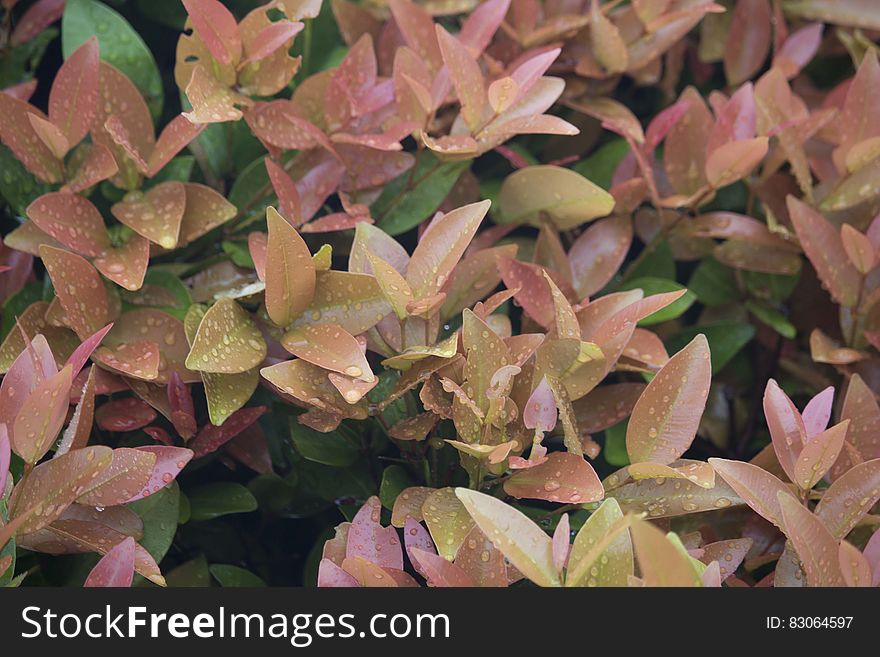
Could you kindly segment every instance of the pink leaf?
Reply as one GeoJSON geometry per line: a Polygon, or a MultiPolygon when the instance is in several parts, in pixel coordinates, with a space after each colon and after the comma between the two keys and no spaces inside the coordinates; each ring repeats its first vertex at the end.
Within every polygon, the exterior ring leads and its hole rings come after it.
{"type": "Polygon", "coordinates": [[[317,586],[321,588],[357,588],[359,585],[357,579],[345,571],[339,566],[328,558],[324,558],[320,562],[318,571],[317,586]]]}
{"type": "Polygon", "coordinates": [[[403,570],[403,558],[401,545],[395,527],[384,527],[380,524],[381,510],[381,505],[377,497],[371,497],[361,508],[355,516],[349,529],[346,547],[346,557],[360,557],[380,567],[403,570]]]}
{"type": "Polygon", "coordinates": [[[773,67],[780,69],[788,79],[794,78],[811,60],[820,46],[822,38],[823,25],[820,21],[801,28],[788,36],[782,46],[776,53],[773,60],[773,67]]]}
{"type": "Polygon", "coordinates": [[[567,562],[570,549],[570,525],[568,513],[563,514],[554,531],[552,539],[553,557],[554,564],[559,572],[561,573],[567,562]]]}
{"type": "Polygon", "coordinates": [[[128,502],[132,502],[156,493],[174,480],[193,457],[193,453],[190,449],[159,445],[150,445],[136,448],[137,450],[155,455],[156,459],[155,465],[148,481],[141,491],[134,495],[128,502]]]}
{"type": "Polygon", "coordinates": [[[407,554],[413,565],[420,574],[427,579],[429,574],[421,570],[421,564],[414,557],[412,553],[413,548],[436,554],[436,548],[428,530],[419,522],[411,516],[407,516],[404,528],[404,542],[407,554]]]}
{"type": "Polygon", "coordinates": [[[241,54],[241,40],[235,18],[231,12],[220,2],[216,0],[182,0],[197,34],[215,59],[225,65],[237,63],[241,54]]]}
{"type": "Polygon", "coordinates": [[[85,580],[84,587],[115,587],[119,588],[130,587],[133,581],[135,562],[135,539],[129,536],[108,551],[95,566],[85,580]]]}
{"type": "Polygon", "coordinates": [[[517,498],[540,499],[560,503],[575,503],[580,504],[601,500],[604,495],[604,489],[591,465],[583,457],[567,452],[555,452],[548,455],[545,463],[517,472],[504,483],[505,492],[517,498]]]}
{"type": "Polygon", "coordinates": [[[83,341],[74,351],[67,360],[66,364],[72,366],[72,378],[76,377],[88,361],[92,354],[112,328],[114,324],[110,323],[83,341]]]}
{"type": "Polygon", "coordinates": [[[242,408],[234,413],[220,426],[210,424],[204,425],[190,446],[194,453],[194,458],[200,458],[214,452],[259,419],[268,409],[264,406],[242,408]]]}
{"type": "Polygon", "coordinates": [[[523,422],[526,427],[542,433],[552,431],[557,422],[557,410],[555,398],[546,378],[542,377],[541,381],[532,392],[523,411],[523,422]]]}
{"type": "Polygon", "coordinates": [[[0,424],[0,493],[5,492],[6,483],[11,459],[11,448],[6,424],[0,424]]]}
{"type": "Polygon", "coordinates": [[[413,548],[410,553],[420,572],[424,572],[429,586],[436,587],[472,587],[476,584],[467,573],[458,566],[437,554],[417,548],[413,548]]]}
{"type": "Polygon", "coordinates": [[[145,402],[136,397],[127,397],[125,398],[106,402],[96,410],[95,417],[96,424],[105,431],[122,432],[133,431],[148,425],[156,418],[156,411],[145,402]]]}
{"type": "Polygon", "coordinates": [[[807,441],[826,429],[831,416],[834,394],[834,390],[833,386],[829,386],[811,399],[804,408],[802,416],[806,432],[807,441]]]}
{"type": "Polygon", "coordinates": [[[59,69],[52,86],[49,98],[49,120],[62,131],[71,147],[80,142],[88,133],[97,109],[99,68],[99,49],[97,37],[92,37],[74,51],[59,69]]]}
{"type": "Polygon", "coordinates": [[[777,384],[775,380],[771,379],[766,386],[763,403],[764,411],[771,437],[774,450],[779,461],[791,481],[796,481],[795,468],[807,437],[806,430],[803,419],[793,403],[777,384]]]}

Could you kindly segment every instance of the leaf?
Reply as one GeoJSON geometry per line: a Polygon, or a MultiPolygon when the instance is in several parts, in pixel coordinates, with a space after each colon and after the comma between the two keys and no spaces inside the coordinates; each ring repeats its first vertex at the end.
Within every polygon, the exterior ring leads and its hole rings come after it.
{"type": "Polygon", "coordinates": [[[193,458],[194,452],[189,449],[163,445],[146,445],[135,450],[155,456],[155,464],[144,487],[125,502],[129,504],[164,491],[175,479],[189,461],[193,458]]]}
{"type": "Polygon", "coordinates": [[[799,478],[796,470],[802,450],[807,441],[806,431],[802,417],[792,402],[772,378],[766,386],[763,404],[764,412],[771,435],[773,447],[780,464],[791,481],[799,483],[803,477],[799,478]]]}
{"type": "Polygon", "coordinates": [[[95,267],[107,278],[129,291],[137,291],[142,287],[149,261],[150,244],[145,238],[133,233],[128,233],[119,246],[107,250],[94,260],[95,267]]]}
{"type": "Polygon", "coordinates": [[[793,480],[804,490],[809,490],[820,480],[837,459],[843,447],[850,421],[844,421],[820,433],[809,438],[799,456],[795,466],[795,476],[793,480]]]}
{"type": "Polygon", "coordinates": [[[868,237],[854,228],[849,224],[843,224],[841,227],[841,239],[843,247],[850,261],[861,274],[865,275],[873,269],[876,263],[876,256],[875,249],[868,237]]]}
{"type": "Polygon", "coordinates": [[[695,295],[683,286],[667,279],[650,277],[637,277],[629,280],[619,288],[623,290],[641,289],[646,297],[679,291],[684,291],[678,298],[661,309],[639,320],[639,326],[647,326],[661,323],[680,316],[691,306],[696,299],[695,295]]]}
{"type": "Polygon", "coordinates": [[[330,270],[316,272],[315,296],[308,309],[289,326],[291,330],[307,324],[328,323],[337,324],[353,335],[359,335],[375,325],[390,312],[391,308],[374,276],[330,270]]]}
{"type": "Polygon", "coordinates": [[[706,177],[709,184],[716,189],[729,185],[741,179],[750,173],[761,161],[767,153],[768,147],[768,137],[756,137],[754,138],[730,142],[720,146],[710,154],[706,162],[706,177]]]}
{"type": "Polygon", "coordinates": [[[680,457],[689,447],[696,433],[708,395],[711,378],[710,352],[705,336],[699,334],[692,342],[669,360],[648,385],[633,409],[626,435],[627,449],[632,463],[644,461],[667,464],[680,457]]]}
{"type": "Polygon", "coordinates": [[[377,226],[390,235],[398,235],[409,230],[431,216],[441,205],[463,173],[469,167],[470,161],[458,161],[442,162],[426,151],[419,158],[413,171],[405,174],[385,185],[382,194],[372,207],[373,216],[377,217],[377,226]]]}
{"type": "Polygon", "coordinates": [[[560,231],[576,227],[592,219],[610,214],[614,207],[614,200],[612,196],[573,170],[549,165],[539,165],[518,170],[506,178],[499,193],[499,215],[496,220],[504,223],[540,225],[539,214],[546,213],[560,231]]]}
{"type": "Polygon", "coordinates": [[[786,4],[786,12],[794,15],[813,20],[820,20],[839,25],[853,27],[860,27],[866,29],[880,29],[880,12],[875,4],[869,0],[789,0],[786,4]]]}
{"type": "Polygon", "coordinates": [[[348,467],[357,462],[361,455],[360,449],[339,432],[320,433],[293,420],[290,424],[291,438],[294,447],[302,457],[314,462],[337,467],[348,467]]]}
{"type": "Polygon", "coordinates": [[[595,294],[607,284],[619,269],[629,250],[633,235],[632,222],[628,216],[614,216],[597,221],[587,228],[575,241],[568,254],[572,275],[572,282],[579,299],[583,299],[595,294]]]}
{"type": "MultiPolygon", "coordinates": [[[[505,563],[504,555],[500,552],[478,527],[474,526],[459,549],[455,559],[454,564],[466,573],[474,582],[476,586],[485,587],[507,587],[509,578],[508,569],[505,563]]],[[[568,533],[565,529],[564,538],[566,553],[568,549],[568,533]]]]}
{"type": "Polygon", "coordinates": [[[368,383],[372,382],[375,377],[370,368],[359,342],[340,326],[331,324],[319,324],[317,325],[306,325],[285,334],[282,340],[283,346],[291,353],[322,368],[344,374],[351,377],[360,379],[368,383]]]}
{"type": "Polygon", "coordinates": [[[456,488],[455,493],[464,505],[476,524],[517,570],[539,586],[559,586],[561,583],[553,562],[552,541],[540,528],[519,511],[499,500],[482,493],[462,488],[456,488]]]}
{"type": "Polygon", "coordinates": [[[184,117],[194,124],[217,123],[229,121],[237,121],[243,118],[242,109],[252,106],[250,99],[224,85],[213,76],[200,62],[194,67],[191,78],[185,89],[186,97],[192,107],[190,111],[184,113],[184,117]]]}
{"type": "Polygon", "coordinates": [[[710,358],[712,370],[717,373],[723,369],[753,338],[755,334],[755,327],[749,323],[725,320],[697,326],[682,331],[666,341],[667,347],[673,351],[680,349],[700,333],[704,334],[707,339],[711,354],[710,358]]]}
{"type": "Polygon", "coordinates": [[[856,269],[850,262],[845,250],[840,236],[826,219],[815,210],[790,195],[786,200],[788,210],[802,248],[813,265],[822,283],[836,302],[848,307],[854,306],[857,302],[858,291],[861,277],[856,269]]]}
{"type": "Polygon", "coordinates": [[[565,586],[626,586],[628,578],[633,572],[633,548],[627,525],[623,521],[623,515],[617,500],[609,499],[601,504],[597,510],[593,512],[578,532],[571,548],[565,586]]]}
{"type": "Polygon", "coordinates": [[[431,493],[426,497],[422,506],[423,518],[440,555],[449,560],[453,559],[464,541],[474,526],[474,521],[457,493],[458,489],[442,488],[431,493]]]}
{"type": "Polygon", "coordinates": [[[103,282],[95,268],[82,257],[66,251],[43,244],[40,248],[40,255],[42,259],[65,313],[66,319],[81,339],[89,337],[108,323],[110,313],[109,303],[103,282]]]}
{"type": "MultiPolygon", "coordinates": [[[[840,415],[840,420],[850,420],[850,425],[847,434],[847,441],[864,458],[870,460],[880,457],[880,451],[877,447],[876,439],[877,433],[880,428],[880,408],[872,390],[868,386],[859,374],[853,374],[849,382],[840,415]]],[[[830,478],[835,481],[855,464],[848,455],[848,450],[844,449],[830,472],[830,478]]]]}
{"type": "Polygon", "coordinates": [[[99,51],[97,39],[91,38],[73,52],[59,69],[53,82],[49,98],[49,121],[60,129],[70,146],[77,144],[85,137],[88,132],[95,113],[98,100],[98,79],[99,51]]]}
{"type": "Polygon", "coordinates": [[[604,496],[604,489],[591,465],[583,457],[567,452],[555,452],[548,455],[547,461],[539,465],[514,473],[504,484],[504,492],[517,498],[541,499],[559,503],[582,504],[601,500],[604,496]]]}
{"type": "Polygon", "coordinates": [[[185,365],[190,369],[212,373],[235,374],[247,371],[257,366],[265,359],[267,351],[265,340],[250,316],[237,302],[231,299],[221,299],[207,311],[201,321],[185,365]]]}
{"type": "Polygon", "coordinates": [[[40,382],[24,401],[17,413],[14,424],[9,426],[11,430],[11,440],[13,451],[29,464],[34,464],[47,452],[54,442],[64,423],[66,417],[71,384],[71,369],[69,365],[53,376],[40,382]]]}
{"type": "Polygon", "coordinates": [[[241,55],[242,46],[237,23],[232,13],[221,3],[215,0],[184,0],[183,2],[196,33],[214,58],[226,65],[237,63],[241,55]]]}
{"type": "Polygon", "coordinates": [[[10,512],[10,522],[0,529],[0,545],[4,545],[12,535],[33,533],[55,521],[69,505],[86,490],[96,476],[109,465],[112,459],[112,449],[101,446],[94,446],[74,451],[36,466],[21,486],[10,512]]]}
{"type": "Polygon", "coordinates": [[[736,86],[753,77],[760,69],[764,63],[770,50],[771,38],[771,9],[768,0],[746,0],[737,3],[732,15],[724,55],[724,70],[729,85],[736,86]]]}
{"type": "Polygon", "coordinates": [[[462,206],[447,213],[432,223],[422,236],[410,260],[405,278],[412,288],[414,299],[421,300],[436,294],[446,282],[465,251],[490,206],[489,200],[462,206]]]}
{"type": "Polygon", "coordinates": [[[177,483],[173,482],[168,486],[163,488],[157,493],[131,503],[129,508],[136,512],[143,522],[144,531],[140,543],[156,561],[160,562],[167,552],[177,531],[178,520],[180,516],[180,491],[177,483]]]}
{"type": "Polygon", "coordinates": [[[122,432],[133,431],[148,425],[156,418],[156,411],[145,402],[135,396],[108,401],[99,407],[95,415],[95,420],[98,427],[106,431],[122,432]]]}
{"type": "MultiPolygon", "coordinates": [[[[175,156],[203,131],[204,126],[193,124],[180,113],[172,119],[163,129],[147,161],[147,175],[154,178],[170,164],[175,156]]],[[[179,178],[180,181],[185,181],[189,176],[179,178]]]]}
{"type": "Polygon", "coordinates": [[[145,192],[137,191],[127,193],[122,201],[114,204],[111,209],[112,214],[121,222],[145,238],[166,249],[172,249],[177,246],[181,225],[186,208],[186,189],[182,183],[170,181],[154,186],[145,192]]]}
{"type": "Polygon", "coordinates": [[[790,490],[775,476],[755,465],[748,463],[710,457],[709,462],[718,473],[755,512],[784,531],[782,514],[777,496],[786,495],[795,499],[790,490]]]}
{"type": "Polygon", "coordinates": [[[94,587],[118,587],[126,588],[131,586],[133,580],[135,563],[135,540],[131,537],[127,537],[108,551],[90,572],[83,586],[87,588],[94,587]]]}
{"type": "Polygon", "coordinates": [[[707,511],[727,508],[745,503],[733,489],[724,481],[716,477],[715,488],[705,489],[690,481],[671,479],[656,480],[652,479],[640,480],[620,485],[620,475],[614,474],[605,479],[606,495],[617,500],[625,512],[645,513],[652,518],[674,517],[707,511]]]}
{"type": "Polygon", "coordinates": [[[815,510],[815,514],[825,525],[835,538],[841,539],[847,536],[880,498],[880,459],[873,459],[856,465],[833,482],[825,491],[815,510]]]}
{"type": "Polygon", "coordinates": [[[236,208],[215,190],[202,184],[194,183],[184,183],[186,188],[186,208],[181,225],[178,245],[183,246],[206,234],[236,216],[236,208]]]}
{"type": "Polygon", "coordinates": [[[265,587],[266,583],[259,577],[246,569],[231,565],[219,564],[213,564],[209,566],[210,574],[225,588],[244,588],[265,587]]]}
{"type": "Polygon", "coordinates": [[[197,436],[189,445],[192,449],[194,458],[200,458],[214,452],[231,440],[257,421],[268,409],[264,406],[254,406],[240,409],[231,415],[222,426],[203,425],[197,436]]]}
{"type": "Polygon", "coordinates": [[[599,0],[590,0],[590,22],[589,27],[594,55],[608,76],[624,72],[628,66],[628,57],[627,46],[617,26],[607,18],[600,7],[599,0]]]}
{"type": "Polygon", "coordinates": [[[396,530],[393,526],[383,527],[380,522],[381,514],[381,504],[378,498],[374,496],[369,498],[354,517],[348,530],[346,545],[346,558],[358,557],[377,566],[399,570],[403,570],[403,556],[400,541],[396,530]]]}
{"type": "Polygon", "coordinates": [[[785,533],[794,546],[800,559],[810,586],[843,586],[844,582],[838,559],[838,543],[819,518],[797,501],[793,496],[780,492],[777,496],[785,533]]]}
{"type": "Polygon", "coordinates": [[[61,163],[46,144],[38,137],[29,117],[35,115],[42,119],[43,115],[29,104],[4,93],[0,93],[0,108],[5,118],[0,127],[0,136],[5,146],[9,148],[21,164],[40,181],[52,183],[60,181],[63,177],[61,163]]]}
{"type": "Polygon", "coordinates": [[[110,63],[132,80],[146,99],[154,116],[158,116],[163,105],[162,84],[156,63],[150,51],[140,36],[122,16],[106,5],[95,0],[70,0],[66,5],[62,21],[62,47],[65,58],[69,59],[73,52],[92,37],[97,37],[102,60],[110,63]]]}
{"type": "Polygon", "coordinates": [[[415,547],[410,549],[408,553],[420,572],[424,575],[429,586],[436,587],[473,587],[477,584],[462,568],[437,554],[415,547]]]}
{"type": "Polygon", "coordinates": [[[482,71],[476,61],[461,42],[449,34],[441,25],[435,25],[436,34],[442,57],[445,63],[459,100],[461,104],[461,113],[466,124],[472,132],[476,130],[484,119],[487,100],[482,71]]]}
{"type": "Polygon", "coordinates": [[[129,448],[118,448],[113,450],[112,461],[91,483],[88,491],[77,498],[77,503],[98,507],[109,507],[124,503],[135,497],[146,487],[157,461],[156,455],[151,453],[129,448]]]}
{"type": "Polygon", "coordinates": [[[257,502],[249,490],[240,484],[229,482],[216,482],[203,485],[189,492],[188,496],[191,508],[191,519],[195,521],[209,520],[231,514],[254,512],[258,507],[257,502]]]}
{"type": "Polygon", "coordinates": [[[700,577],[686,552],[678,547],[665,535],[653,525],[646,521],[634,517],[630,529],[633,547],[638,560],[641,576],[646,586],[659,587],[684,587],[701,586],[700,577]]]}
{"type": "Polygon", "coordinates": [[[303,240],[294,228],[277,213],[274,208],[268,207],[267,212],[268,235],[266,268],[266,305],[268,314],[276,324],[283,327],[288,325],[309,306],[314,296],[315,288],[315,267],[308,248],[303,240]]]}

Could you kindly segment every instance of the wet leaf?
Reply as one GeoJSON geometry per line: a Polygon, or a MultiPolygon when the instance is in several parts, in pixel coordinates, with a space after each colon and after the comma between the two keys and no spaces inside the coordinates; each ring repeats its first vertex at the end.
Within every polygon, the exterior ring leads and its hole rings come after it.
{"type": "Polygon", "coordinates": [[[504,483],[505,492],[518,498],[541,499],[559,503],[580,504],[601,500],[604,496],[604,490],[593,468],[583,457],[566,452],[555,452],[548,455],[547,461],[534,467],[517,472],[504,483]]]}
{"type": "Polygon", "coordinates": [[[295,229],[273,208],[269,207],[267,211],[268,236],[265,277],[266,287],[266,306],[269,316],[279,326],[287,326],[310,305],[315,294],[315,267],[308,248],[295,229]]]}
{"type": "Polygon", "coordinates": [[[127,537],[107,552],[90,572],[84,583],[84,587],[130,587],[133,580],[135,563],[135,540],[131,537],[127,537]]]}
{"type": "Polygon", "coordinates": [[[667,465],[681,456],[693,440],[708,396],[711,373],[710,355],[707,341],[701,334],[671,359],[650,382],[633,409],[627,431],[627,450],[632,462],[648,461],[667,465]]]}
{"type": "Polygon", "coordinates": [[[443,488],[430,493],[425,499],[422,506],[423,518],[440,555],[451,561],[474,526],[474,521],[454,488],[443,488]]]}
{"type": "Polygon", "coordinates": [[[473,519],[483,532],[511,563],[514,567],[539,586],[559,586],[561,582],[553,562],[552,541],[540,528],[519,511],[499,500],[479,492],[457,487],[455,494],[462,502],[473,519]]]}
{"type": "Polygon", "coordinates": [[[521,169],[506,178],[499,193],[499,222],[519,224],[523,223],[540,224],[539,215],[545,212],[559,230],[566,230],[580,225],[592,219],[610,214],[614,206],[614,200],[612,196],[576,172],[556,166],[540,165],[521,169]]]}
{"type": "Polygon", "coordinates": [[[880,498],[880,459],[873,459],[856,465],[833,482],[825,491],[814,512],[835,538],[840,539],[847,536],[880,498]]]}
{"type": "Polygon", "coordinates": [[[755,512],[778,527],[783,530],[783,522],[778,495],[786,495],[795,500],[794,495],[785,484],[773,475],[753,464],[716,458],[710,458],[709,462],[717,472],[755,512]]]}
{"type": "Polygon", "coordinates": [[[701,586],[700,577],[686,552],[678,547],[656,527],[646,521],[635,518],[632,522],[630,529],[634,551],[637,557],[642,578],[646,586],[669,587],[682,587],[701,586]]]}
{"type": "Polygon", "coordinates": [[[78,255],[49,246],[40,246],[40,254],[65,313],[66,319],[82,340],[93,334],[108,323],[110,313],[109,304],[103,282],[94,267],[78,255]]]}
{"type": "Polygon", "coordinates": [[[578,532],[571,549],[565,586],[625,586],[629,575],[633,574],[633,550],[628,528],[622,522],[624,517],[616,500],[608,499],[593,512],[578,532]]]}
{"type": "Polygon", "coordinates": [[[212,373],[235,374],[247,371],[259,365],[266,358],[267,348],[262,335],[250,316],[233,299],[221,299],[206,312],[200,323],[189,354],[186,360],[186,366],[190,369],[212,373]]]}
{"type": "Polygon", "coordinates": [[[844,582],[838,558],[838,544],[821,520],[790,495],[780,491],[777,497],[783,523],[783,529],[795,548],[805,572],[809,586],[842,586],[844,582]]]}
{"type": "Polygon", "coordinates": [[[186,207],[186,190],[183,184],[178,182],[166,182],[155,186],[145,192],[137,191],[128,193],[122,201],[113,205],[111,211],[119,221],[147,239],[166,249],[172,249],[177,246],[180,229],[186,207]]]}

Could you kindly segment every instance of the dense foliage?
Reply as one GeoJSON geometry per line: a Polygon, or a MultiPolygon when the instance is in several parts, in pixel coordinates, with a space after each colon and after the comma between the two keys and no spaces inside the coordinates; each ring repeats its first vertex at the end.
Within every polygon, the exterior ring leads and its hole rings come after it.
{"type": "Polygon", "coordinates": [[[879,5],[871,0],[327,0],[106,0],[3,0],[0,30],[0,191],[4,240],[0,256],[0,585],[116,585],[525,586],[867,586],[880,584],[880,404],[880,124],[879,5]]]}

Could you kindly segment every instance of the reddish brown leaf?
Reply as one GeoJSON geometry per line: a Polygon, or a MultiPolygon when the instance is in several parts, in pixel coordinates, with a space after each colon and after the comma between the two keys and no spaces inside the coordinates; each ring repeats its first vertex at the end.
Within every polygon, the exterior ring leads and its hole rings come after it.
{"type": "Polygon", "coordinates": [[[517,472],[504,483],[505,492],[518,498],[540,499],[560,503],[568,503],[581,504],[601,500],[604,496],[604,489],[592,467],[583,457],[567,452],[555,452],[548,455],[547,461],[539,465],[517,472]]]}
{"type": "Polygon", "coordinates": [[[135,570],[135,540],[131,537],[127,537],[107,552],[90,572],[85,581],[83,586],[87,588],[96,587],[131,587],[135,570]]]}
{"type": "Polygon", "coordinates": [[[100,212],[90,201],[79,195],[61,192],[52,192],[41,196],[28,206],[27,213],[29,219],[42,230],[65,246],[83,255],[93,257],[98,256],[110,247],[110,239],[100,212]]]}
{"type": "Polygon", "coordinates": [[[95,333],[101,327],[108,323],[110,313],[107,295],[103,282],[95,268],[83,258],[72,253],[48,246],[40,246],[40,255],[51,279],[68,321],[80,338],[84,339],[95,333]]]}
{"type": "Polygon", "coordinates": [[[315,295],[315,266],[307,246],[296,230],[274,208],[268,207],[267,212],[268,236],[265,274],[266,278],[266,308],[271,319],[279,326],[286,327],[310,305],[315,295]]]}
{"type": "Polygon", "coordinates": [[[92,37],[74,51],[59,69],[52,86],[49,98],[49,120],[62,131],[71,147],[80,142],[88,133],[97,108],[98,99],[99,53],[98,41],[96,37],[92,37]]]}

